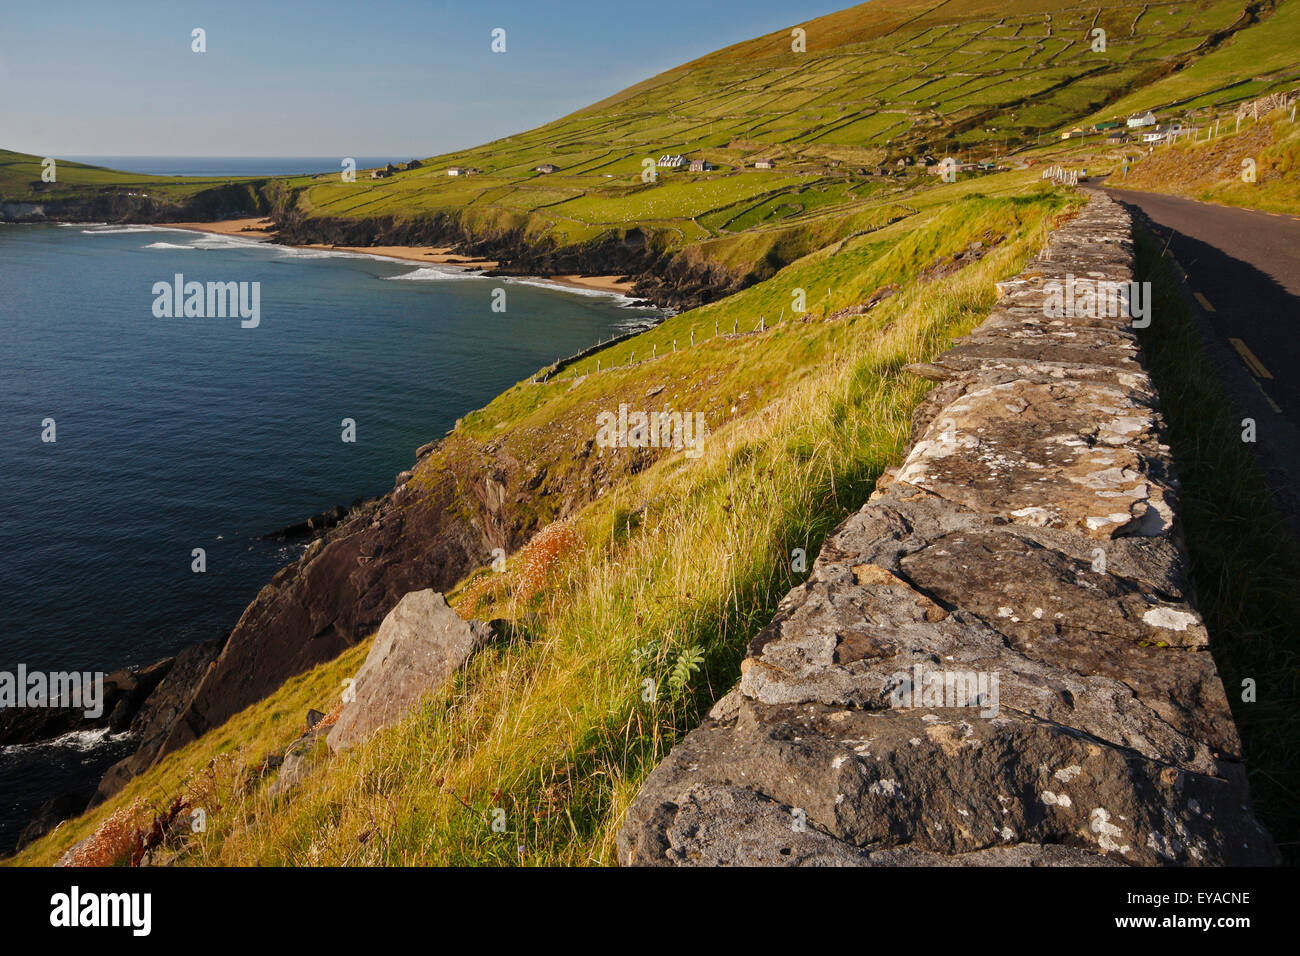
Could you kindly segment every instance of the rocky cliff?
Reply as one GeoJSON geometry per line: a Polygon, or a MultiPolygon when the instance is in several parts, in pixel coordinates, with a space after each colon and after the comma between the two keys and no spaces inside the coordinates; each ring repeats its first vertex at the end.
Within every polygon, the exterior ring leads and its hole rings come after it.
{"type": "Polygon", "coordinates": [[[1037,260],[1002,288],[996,308],[978,330],[917,373],[939,382],[918,411],[907,459],[880,482],[870,501],[829,536],[807,582],[791,591],[748,649],[740,682],[652,773],[630,808],[618,840],[619,861],[633,865],[806,864],[885,865],[1231,865],[1272,863],[1277,852],[1252,815],[1238,737],[1190,587],[1178,525],[1177,484],[1155,396],[1127,315],[1049,308],[1056,290],[1082,280],[1127,283],[1134,277],[1130,221],[1119,205],[1095,194],[1083,214],[1060,229],[1037,260]]]}
{"type": "Polygon", "coordinates": [[[348,246],[423,245],[450,247],[468,257],[487,259],[499,264],[487,274],[507,276],[602,275],[628,276],[635,279],[634,294],[664,308],[689,309],[718,299],[751,284],[757,277],[704,262],[691,262],[687,256],[659,249],[641,229],[633,227],[620,234],[613,233],[579,245],[556,247],[553,242],[532,240],[522,228],[470,228],[455,215],[439,214],[412,220],[392,217],[336,218],[303,215],[292,203],[283,203],[275,211],[279,241],[291,244],[324,244],[348,246]]]}
{"type": "Polygon", "coordinates": [[[121,187],[66,187],[36,183],[31,187],[38,192],[48,191],[50,196],[29,201],[0,201],[0,222],[124,222],[149,224],[172,222],[203,221],[207,222],[245,216],[264,215],[272,208],[263,191],[267,181],[257,180],[217,186],[197,192],[182,201],[147,195],[138,190],[121,187]]]}
{"type": "Polygon", "coordinates": [[[334,657],[374,632],[405,594],[420,590],[448,591],[468,572],[491,562],[493,548],[515,551],[548,521],[568,516],[617,481],[647,466],[651,449],[624,456],[601,455],[591,439],[575,439],[576,422],[565,420],[554,435],[520,428],[493,440],[479,441],[458,430],[417,450],[415,465],[398,475],[391,493],[356,505],[339,520],[328,514],[330,526],[309,544],[300,558],[277,573],[244,612],[228,639],[187,649],[130,725],[140,742],[138,750],[109,771],[100,785],[96,803],[114,794],[136,774],[279,688],[288,679],[334,657]]]}

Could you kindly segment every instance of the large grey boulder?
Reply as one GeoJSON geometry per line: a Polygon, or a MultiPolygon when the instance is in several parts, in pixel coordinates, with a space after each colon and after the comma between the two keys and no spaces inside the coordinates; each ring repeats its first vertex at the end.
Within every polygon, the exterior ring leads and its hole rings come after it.
{"type": "Polygon", "coordinates": [[[438,688],[482,646],[491,640],[496,632],[487,622],[463,620],[448,606],[442,594],[428,589],[406,594],[383,621],[374,644],[357,674],[341,715],[328,734],[327,743],[334,753],[359,743],[381,729],[395,724],[415,709],[426,695],[438,688]]]}

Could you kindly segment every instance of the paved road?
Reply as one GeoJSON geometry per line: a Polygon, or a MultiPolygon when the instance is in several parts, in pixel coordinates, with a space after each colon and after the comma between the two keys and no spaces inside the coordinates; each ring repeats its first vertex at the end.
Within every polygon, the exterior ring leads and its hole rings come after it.
{"type": "MultiPolygon", "coordinates": [[[[1292,490],[1300,486],[1300,218],[1208,204],[1171,196],[1103,187],[1114,199],[1141,210],[1187,274],[1191,292],[1201,308],[1202,328],[1210,333],[1212,354],[1234,399],[1246,414],[1256,416],[1267,465],[1283,473],[1292,490]]],[[[1295,510],[1295,496],[1287,494],[1290,510],[1295,510]]]]}

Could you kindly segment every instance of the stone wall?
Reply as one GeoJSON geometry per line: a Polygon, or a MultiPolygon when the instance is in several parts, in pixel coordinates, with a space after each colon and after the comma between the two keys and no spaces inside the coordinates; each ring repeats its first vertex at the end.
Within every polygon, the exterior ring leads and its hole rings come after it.
{"type": "Polygon", "coordinates": [[[1058,230],[1037,260],[1001,288],[997,306],[981,327],[917,373],[939,382],[917,411],[911,448],[902,465],[883,476],[869,502],[830,534],[807,581],[784,597],[772,622],[751,641],[739,683],[649,776],[618,835],[619,862],[643,865],[1069,865],[1270,864],[1277,854],[1251,813],[1238,736],[1192,595],[1177,517],[1177,485],[1155,396],[1128,316],[1049,316],[1049,284],[1080,278],[1128,283],[1134,267],[1130,219],[1120,206],[1095,193],[1081,214],[1058,230]]]}

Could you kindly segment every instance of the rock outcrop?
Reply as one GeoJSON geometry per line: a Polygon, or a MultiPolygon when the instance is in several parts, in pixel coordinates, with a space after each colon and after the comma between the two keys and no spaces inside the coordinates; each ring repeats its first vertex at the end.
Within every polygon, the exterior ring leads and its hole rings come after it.
{"type": "Polygon", "coordinates": [[[288,747],[280,760],[278,774],[268,791],[268,795],[273,798],[286,795],[296,788],[324,758],[326,749],[323,745],[323,740],[331,728],[318,724],[309,728],[288,747]]]}
{"type": "Polygon", "coordinates": [[[47,221],[152,223],[209,221],[266,214],[271,206],[264,192],[268,180],[251,180],[215,186],[201,190],[181,201],[162,196],[151,196],[132,186],[66,186],[62,184],[33,183],[32,187],[40,196],[40,201],[0,201],[0,222],[38,222],[47,221]]]}
{"type": "Polygon", "coordinates": [[[917,412],[911,449],[900,467],[884,475],[867,505],[831,533],[806,583],[791,591],[748,649],[740,682],[650,775],[618,834],[619,862],[639,865],[798,864],[887,865],[1245,865],[1274,863],[1276,850],[1251,813],[1238,736],[1192,595],[1177,520],[1176,481],[1154,393],[1127,316],[1082,313],[1054,318],[1045,307],[1050,282],[1132,280],[1131,224],[1120,206],[1096,194],[1019,277],[1002,285],[998,305],[979,329],[917,373],[939,381],[917,412]]]}
{"type": "Polygon", "coordinates": [[[385,618],[364,663],[356,675],[338,720],[328,732],[327,743],[335,753],[360,743],[379,730],[395,724],[419,706],[425,696],[442,686],[479,648],[492,640],[496,632],[487,622],[462,620],[447,604],[442,594],[429,589],[408,593],[385,618]]]}

